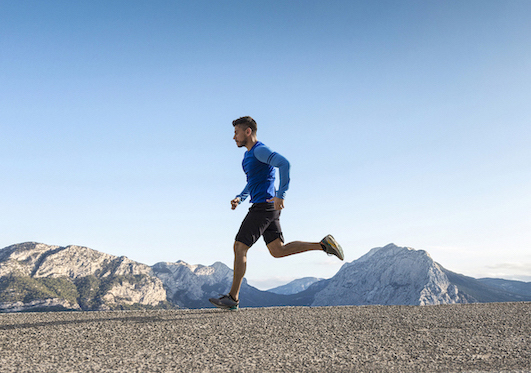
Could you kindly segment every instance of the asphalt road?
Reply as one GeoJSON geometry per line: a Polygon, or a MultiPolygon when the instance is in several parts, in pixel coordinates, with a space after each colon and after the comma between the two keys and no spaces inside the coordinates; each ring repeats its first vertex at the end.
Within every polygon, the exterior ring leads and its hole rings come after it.
{"type": "Polygon", "coordinates": [[[484,304],[431,306],[286,307],[243,309],[231,312],[214,309],[193,310],[0,314],[0,372],[279,372],[531,372],[531,303],[497,303],[484,304]]]}

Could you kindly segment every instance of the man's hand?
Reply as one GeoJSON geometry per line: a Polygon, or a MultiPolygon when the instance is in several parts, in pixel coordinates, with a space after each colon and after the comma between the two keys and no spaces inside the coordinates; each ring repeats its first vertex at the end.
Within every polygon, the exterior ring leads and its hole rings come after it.
{"type": "Polygon", "coordinates": [[[272,198],[267,200],[267,202],[274,202],[274,206],[275,210],[282,210],[284,207],[284,200],[280,198],[276,197],[274,197],[272,198]]]}
{"type": "Polygon", "coordinates": [[[238,197],[234,199],[231,202],[231,209],[233,210],[237,209],[236,208],[240,203],[240,198],[238,197]]]}

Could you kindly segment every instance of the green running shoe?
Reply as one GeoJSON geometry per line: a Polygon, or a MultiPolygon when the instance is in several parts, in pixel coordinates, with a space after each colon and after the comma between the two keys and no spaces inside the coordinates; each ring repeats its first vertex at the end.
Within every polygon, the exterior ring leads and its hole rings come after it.
{"type": "Polygon", "coordinates": [[[341,247],[338,242],[334,239],[332,235],[327,235],[320,243],[323,248],[324,251],[329,255],[333,255],[337,256],[340,260],[344,260],[344,256],[343,251],[341,247]]]}
{"type": "Polygon", "coordinates": [[[215,306],[221,309],[232,310],[238,310],[239,305],[239,301],[235,301],[229,293],[218,298],[210,298],[209,301],[215,306]]]}

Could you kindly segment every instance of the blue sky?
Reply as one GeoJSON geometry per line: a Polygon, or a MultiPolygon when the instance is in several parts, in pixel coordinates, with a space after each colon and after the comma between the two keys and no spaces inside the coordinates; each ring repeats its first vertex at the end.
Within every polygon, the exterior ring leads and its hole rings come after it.
{"type": "MultiPolygon", "coordinates": [[[[342,243],[348,262],[389,243],[426,250],[446,268],[475,277],[492,276],[531,281],[531,107],[531,1],[511,1],[128,1],[0,1],[0,194],[0,247],[28,241],[59,245],[76,244],[150,264],[176,260],[208,265],[220,260],[232,267],[232,243],[248,205],[230,211],[230,200],[244,188],[245,180],[241,167],[243,151],[234,145],[231,120],[249,114],[259,122],[258,138],[292,162],[292,180],[281,220],[286,240],[317,241],[330,232],[342,243]]],[[[263,289],[303,276],[332,277],[343,263],[316,252],[280,259],[271,258],[261,240],[250,250],[247,278],[251,284],[263,289]]]]}

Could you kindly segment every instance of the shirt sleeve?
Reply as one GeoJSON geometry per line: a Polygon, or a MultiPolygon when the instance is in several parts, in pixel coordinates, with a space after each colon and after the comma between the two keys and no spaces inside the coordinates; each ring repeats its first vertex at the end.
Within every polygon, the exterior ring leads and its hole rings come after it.
{"type": "Polygon", "coordinates": [[[248,183],[240,194],[236,196],[236,198],[240,198],[240,203],[244,201],[249,195],[249,188],[248,183]]]}
{"type": "Polygon", "coordinates": [[[286,192],[289,188],[290,176],[290,164],[288,160],[281,155],[275,152],[273,152],[266,146],[260,146],[255,149],[254,154],[257,159],[261,162],[268,164],[279,169],[279,174],[280,182],[278,191],[276,193],[276,197],[283,199],[285,199],[286,192]]]}

